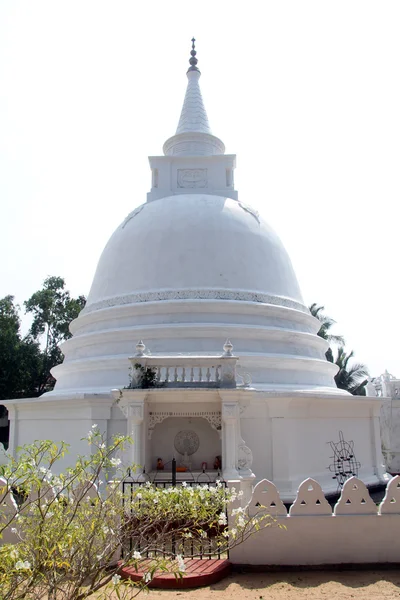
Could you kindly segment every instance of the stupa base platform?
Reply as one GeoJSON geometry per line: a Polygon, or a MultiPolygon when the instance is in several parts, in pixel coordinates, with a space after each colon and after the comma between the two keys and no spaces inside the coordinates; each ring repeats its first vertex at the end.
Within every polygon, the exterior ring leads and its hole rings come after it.
{"type": "MultiPolygon", "coordinates": [[[[149,584],[149,588],[168,589],[185,589],[196,588],[211,585],[221,580],[230,574],[231,570],[231,563],[226,559],[194,559],[188,558],[184,560],[186,571],[182,578],[176,579],[174,575],[170,573],[163,573],[157,574],[149,584]]],[[[152,562],[150,558],[148,560],[141,561],[137,572],[133,566],[124,568],[120,572],[121,578],[129,578],[135,581],[141,581],[148,570],[152,562]]]]}

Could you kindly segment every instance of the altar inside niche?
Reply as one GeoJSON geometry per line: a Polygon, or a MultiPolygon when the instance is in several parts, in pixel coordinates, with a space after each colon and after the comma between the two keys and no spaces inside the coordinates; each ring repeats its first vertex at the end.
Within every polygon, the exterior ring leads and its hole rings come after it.
{"type": "Polygon", "coordinates": [[[213,427],[206,418],[191,416],[170,416],[155,425],[148,443],[148,448],[146,464],[146,471],[151,472],[159,480],[171,477],[172,467],[172,458],[176,459],[178,469],[178,479],[189,475],[196,476],[204,470],[211,474],[216,475],[219,469],[214,469],[215,458],[222,456],[222,448],[220,431],[213,427]],[[161,459],[164,469],[157,470],[157,461],[161,459]],[[179,471],[185,467],[186,471],[179,471]]]}

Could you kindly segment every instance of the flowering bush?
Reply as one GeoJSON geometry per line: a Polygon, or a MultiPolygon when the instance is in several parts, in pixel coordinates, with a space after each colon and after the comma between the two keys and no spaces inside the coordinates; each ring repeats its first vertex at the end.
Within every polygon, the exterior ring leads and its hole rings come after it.
{"type": "Polygon", "coordinates": [[[169,571],[181,578],[186,568],[182,557],[186,543],[190,542],[194,555],[204,539],[213,540],[206,546],[211,551],[223,552],[272,521],[265,515],[249,518],[243,508],[232,509],[229,519],[231,527],[227,528],[227,510],[239,497],[235,490],[226,488],[220,483],[215,486],[183,486],[160,489],[148,484],[123,494],[120,482],[126,476],[116,455],[131,440],[117,436],[108,447],[95,425],[86,438],[92,449],[89,457],[80,457],[75,466],[57,475],[57,464],[67,451],[65,443],[58,446],[50,441],[38,442],[22,448],[16,459],[10,458],[9,464],[0,468],[0,510],[11,493],[18,500],[18,510],[0,513],[0,537],[5,530],[13,533],[16,543],[0,545],[0,600],[35,600],[41,598],[73,600],[82,600],[96,592],[105,597],[114,589],[119,597],[124,592],[132,596],[132,587],[137,594],[150,582],[156,572],[169,571]],[[121,579],[122,568],[131,564],[138,570],[143,555],[153,559],[140,583],[121,579]]]}

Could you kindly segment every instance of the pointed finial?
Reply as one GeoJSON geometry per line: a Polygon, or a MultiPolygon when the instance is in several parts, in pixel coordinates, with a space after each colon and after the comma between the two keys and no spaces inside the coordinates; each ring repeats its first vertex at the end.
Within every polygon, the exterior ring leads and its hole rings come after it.
{"type": "Polygon", "coordinates": [[[223,356],[229,356],[227,357],[233,356],[232,354],[233,346],[229,339],[227,339],[223,347],[224,352],[223,356]]]}
{"type": "Polygon", "coordinates": [[[138,340],[140,341],[136,344],[136,352],[137,350],[136,356],[144,356],[145,346],[142,340],[138,340]]]}
{"type": "Polygon", "coordinates": [[[192,40],[192,44],[191,57],[189,60],[190,65],[191,65],[188,70],[189,71],[200,71],[197,67],[198,60],[196,57],[197,51],[196,53],[195,46],[195,39],[193,36],[192,40]]]}

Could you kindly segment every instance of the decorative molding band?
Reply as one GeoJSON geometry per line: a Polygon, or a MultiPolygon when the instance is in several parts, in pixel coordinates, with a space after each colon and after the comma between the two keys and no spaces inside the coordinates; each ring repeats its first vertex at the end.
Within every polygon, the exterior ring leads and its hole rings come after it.
{"type": "Polygon", "coordinates": [[[136,303],[169,301],[174,300],[221,300],[240,301],[270,304],[294,309],[305,313],[309,312],[306,306],[296,301],[284,297],[257,292],[248,291],[223,289],[206,289],[165,290],[142,292],[117,296],[92,303],[84,308],[81,314],[85,314],[105,308],[136,303]]]}
{"type": "Polygon", "coordinates": [[[181,411],[150,411],[148,414],[148,438],[151,439],[156,424],[163,422],[166,419],[170,417],[198,417],[206,419],[214,429],[220,432],[221,428],[221,411],[197,411],[188,409],[181,411]]]}

